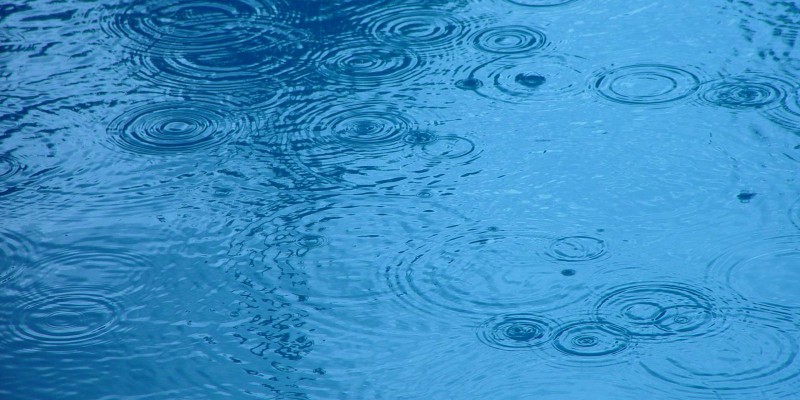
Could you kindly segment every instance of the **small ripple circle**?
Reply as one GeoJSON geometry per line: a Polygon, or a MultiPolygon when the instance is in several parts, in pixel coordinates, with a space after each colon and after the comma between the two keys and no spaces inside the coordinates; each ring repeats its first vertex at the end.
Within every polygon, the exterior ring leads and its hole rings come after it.
{"type": "Polygon", "coordinates": [[[435,139],[421,145],[419,153],[423,158],[431,160],[461,159],[467,157],[475,152],[476,148],[475,144],[470,139],[455,135],[442,135],[435,139]]]}
{"type": "Polygon", "coordinates": [[[24,304],[14,311],[11,328],[16,338],[44,346],[60,346],[97,344],[106,340],[102,337],[113,330],[120,322],[122,313],[119,305],[101,292],[86,288],[63,288],[38,294],[35,299],[24,304]]]}
{"type": "Polygon", "coordinates": [[[518,25],[509,26],[489,27],[477,32],[472,39],[473,45],[480,50],[491,53],[507,55],[525,53],[541,49],[546,43],[546,35],[541,31],[530,27],[518,25]]]}
{"type": "Polygon", "coordinates": [[[785,88],[787,84],[776,78],[754,75],[739,77],[732,77],[719,80],[706,84],[701,95],[702,100],[712,105],[734,109],[763,108],[778,105],[786,96],[785,88]]]}
{"type": "Polygon", "coordinates": [[[658,104],[672,102],[686,98],[695,93],[700,88],[700,80],[698,76],[686,69],[674,66],[661,64],[635,64],[602,71],[593,76],[592,87],[598,95],[608,100],[619,103],[637,105],[658,104]]]}
{"type": "Polygon", "coordinates": [[[488,346],[501,350],[525,350],[538,347],[551,341],[554,322],[536,315],[523,313],[514,314],[505,314],[493,317],[485,321],[480,327],[477,334],[479,339],[488,346]]]}
{"type": "Polygon", "coordinates": [[[547,256],[557,261],[570,262],[576,262],[596,260],[607,255],[607,246],[604,240],[587,236],[571,236],[557,239],[551,243],[546,252],[547,256]]]}
{"type": "Polygon", "coordinates": [[[26,266],[30,264],[30,259],[34,253],[34,244],[26,237],[14,231],[4,229],[0,229],[0,286],[11,280],[26,266]]]}
{"type": "Polygon", "coordinates": [[[553,344],[556,349],[562,353],[567,355],[581,357],[595,357],[611,355],[624,351],[629,345],[631,340],[630,336],[626,330],[618,326],[609,323],[597,322],[579,322],[560,328],[556,334],[553,344]]]}
{"type": "Polygon", "coordinates": [[[320,76],[331,83],[347,86],[362,87],[405,85],[427,70],[424,61],[414,52],[405,47],[377,44],[361,40],[347,40],[315,56],[317,70],[320,76]]]}
{"type": "Polygon", "coordinates": [[[129,109],[112,121],[107,130],[113,143],[121,148],[134,153],[157,155],[165,155],[197,151],[217,147],[226,141],[242,128],[242,121],[228,113],[218,105],[193,101],[151,103],[135,107],[129,109]]]}

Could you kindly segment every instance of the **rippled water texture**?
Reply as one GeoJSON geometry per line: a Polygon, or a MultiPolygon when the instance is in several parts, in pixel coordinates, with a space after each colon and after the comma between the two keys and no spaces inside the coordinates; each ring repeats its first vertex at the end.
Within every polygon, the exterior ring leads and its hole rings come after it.
{"type": "Polygon", "coordinates": [[[800,7],[792,1],[691,0],[97,0],[75,1],[14,0],[0,7],[0,399],[366,399],[800,399],[800,51],[800,7]]]}

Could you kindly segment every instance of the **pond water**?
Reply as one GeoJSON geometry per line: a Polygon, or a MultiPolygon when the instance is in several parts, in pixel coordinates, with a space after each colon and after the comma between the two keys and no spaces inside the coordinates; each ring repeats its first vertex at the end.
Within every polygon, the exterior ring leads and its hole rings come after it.
{"type": "Polygon", "coordinates": [[[800,49],[800,6],[789,1],[695,0],[161,0],[95,1],[13,0],[0,6],[0,398],[10,399],[800,399],[800,49]]]}

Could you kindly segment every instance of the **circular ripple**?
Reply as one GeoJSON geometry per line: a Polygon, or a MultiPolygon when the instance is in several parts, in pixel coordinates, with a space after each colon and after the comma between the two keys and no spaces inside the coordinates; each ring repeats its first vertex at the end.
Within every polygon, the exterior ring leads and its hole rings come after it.
{"type": "Polygon", "coordinates": [[[554,347],[562,353],[570,356],[585,357],[600,357],[615,354],[623,351],[629,346],[631,338],[626,330],[622,328],[609,323],[587,322],[579,322],[560,328],[556,334],[553,343],[554,347]]]}
{"type": "Polygon", "coordinates": [[[231,116],[218,105],[193,101],[184,101],[180,102],[164,102],[149,104],[131,108],[111,122],[107,130],[111,137],[111,141],[120,147],[133,153],[161,155],[189,152],[213,148],[227,141],[230,136],[242,129],[242,121],[231,116]]]}
{"type": "Polygon", "coordinates": [[[515,307],[542,310],[558,309],[574,304],[588,294],[586,278],[579,275],[568,277],[561,274],[561,269],[541,258],[539,254],[549,241],[547,237],[525,232],[484,231],[475,229],[454,236],[442,237],[433,236],[426,239],[409,253],[407,259],[401,260],[386,271],[389,284],[400,299],[409,306],[428,313],[441,309],[462,313],[493,313],[515,307]]]}
{"type": "Polygon", "coordinates": [[[15,232],[3,229],[0,229],[0,285],[4,284],[14,278],[24,266],[30,263],[30,258],[34,252],[34,246],[28,239],[15,232]]]}
{"type": "Polygon", "coordinates": [[[511,3],[523,6],[532,7],[549,7],[562,5],[574,2],[575,0],[505,0],[511,3]]]}
{"type": "Polygon", "coordinates": [[[491,53],[508,55],[526,53],[540,49],[546,44],[546,37],[542,31],[525,26],[513,25],[515,26],[508,26],[492,27],[486,28],[476,33],[472,40],[474,46],[480,50],[491,53]]]}
{"type": "Polygon", "coordinates": [[[121,310],[119,305],[106,296],[90,288],[73,287],[25,296],[37,298],[22,305],[14,311],[10,327],[14,337],[22,340],[44,346],[66,346],[77,345],[86,346],[100,343],[105,340],[104,336],[117,326],[121,318],[121,310]]]}
{"type": "Polygon", "coordinates": [[[270,22],[279,13],[273,4],[265,4],[258,1],[246,0],[221,1],[217,0],[170,0],[155,2],[142,2],[134,4],[121,13],[116,13],[104,27],[110,34],[131,40],[152,54],[168,54],[174,52],[204,52],[240,45],[259,38],[270,28],[270,22]]]}
{"type": "Polygon", "coordinates": [[[770,306],[783,307],[800,307],[800,293],[797,289],[800,285],[800,236],[785,236],[761,240],[754,240],[750,238],[745,242],[732,248],[712,261],[709,265],[707,276],[711,281],[721,281],[749,301],[770,306]]]}
{"type": "Polygon", "coordinates": [[[0,157],[0,183],[11,178],[24,168],[22,166],[13,156],[6,154],[2,154],[0,157]]]}
{"type": "Polygon", "coordinates": [[[626,104],[658,104],[676,101],[687,97],[693,94],[699,89],[700,79],[690,71],[673,66],[658,64],[636,64],[602,71],[595,75],[591,85],[598,95],[615,102],[626,104]]]}
{"type": "Polygon", "coordinates": [[[431,50],[442,51],[456,46],[468,31],[467,21],[462,21],[454,17],[453,13],[438,10],[422,9],[408,9],[408,5],[403,4],[401,9],[394,7],[384,7],[374,14],[366,16],[364,20],[369,21],[368,32],[379,40],[401,46],[409,46],[431,50]]]}
{"type": "Polygon", "coordinates": [[[483,323],[480,327],[477,334],[479,339],[486,345],[502,350],[525,350],[541,346],[551,340],[553,322],[535,315],[518,313],[520,314],[506,314],[493,317],[483,323]]]}
{"type": "Polygon", "coordinates": [[[670,344],[642,362],[643,367],[654,377],[676,385],[676,389],[669,390],[673,396],[678,389],[694,394],[713,392],[723,398],[790,398],[796,394],[797,378],[800,374],[800,363],[797,340],[790,330],[774,325],[775,316],[758,311],[749,311],[745,314],[730,316],[737,323],[722,334],[693,341],[670,344]]]}
{"type": "Polygon", "coordinates": [[[426,70],[424,63],[417,54],[405,48],[380,45],[360,40],[349,40],[342,43],[337,43],[336,47],[321,53],[315,56],[317,71],[327,83],[359,87],[382,87],[407,85],[417,76],[424,74],[426,70]]]}
{"type": "Polygon", "coordinates": [[[569,98],[580,93],[583,89],[579,83],[583,77],[583,73],[574,65],[576,60],[559,57],[543,57],[534,59],[499,59],[481,66],[474,71],[468,79],[485,83],[470,89],[484,97],[511,103],[530,102],[552,102],[569,98]]]}
{"type": "Polygon", "coordinates": [[[778,105],[786,96],[785,89],[791,87],[791,85],[776,78],[752,74],[747,76],[731,77],[711,82],[704,87],[701,97],[707,103],[718,106],[735,109],[762,108],[778,105]]]}
{"type": "Polygon", "coordinates": [[[445,135],[436,137],[436,139],[421,145],[418,152],[420,156],[426,159],[437,161],[441,160],[464,159],[473,154],[476,150],[475,145],[471,140],[455,135],[445,135]]]}
{"type": "Polygon", "coordinates": [[[598,319],[625,328],[632,336],[651,338],[661,338],[678,335],[682,338],[707,334],[714,327],[716,320],[721,318],[712,299],[700,290],[682,284],[651,282],[621,286],[611,290],[603,296],[595,306],[595,312],[598,319]]]}
{"type": "Polygon", "coordinates": [[[800,88],[794,88],[787,93],[780,105],[767,111],[767,116],[774,122],[795,133],[800,133],[800,110],[800,88]]]}
{"type": "Polygon", "coordinates": [[[552,242],[545,254],[556,261],[573,262],[589,261],[598,259],[607,255],[605,241],[593,237],[583,236],[573,236],[558,239],[552,242]]]}

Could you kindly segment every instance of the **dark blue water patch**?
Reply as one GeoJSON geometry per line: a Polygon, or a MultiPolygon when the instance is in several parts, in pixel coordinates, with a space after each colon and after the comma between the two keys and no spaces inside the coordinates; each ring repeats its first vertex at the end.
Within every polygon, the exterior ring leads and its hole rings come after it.
{"type": "Polygon", "coordinates": [[[800,281],[800,270],[796,267],[800,261],[800,236],[780,236],[771,238],[747,237],[742,244],[731,247],[710,262],[706,276],[709,282],[718,282],[725,285],[751,303],[761,305],[768,308],[800,308],[800,296],[794,288],[800,281]]]}
{"type": "Polygon", "coordinates": [[[740,192],[737,196],[737,199],[742,203],[748,203],[757,196],[757,193],[752,192],[748,192],[742,191],[744,192],[740,192]]]}
{"type": "Polygon", "coordinates": [[[699,90],[701,82],[701,78],[689,68],[662,64],[633,64],[599,71],[594,73],[591,80],[591,86],[596,93],[603,98],[618,103],[633,105],[652,105],[675,102],[688,98],[699,90]]]}
{"type": "Polygon", "coordinates": [[[518,55],[533,52],[541,49],[548,43],[545,34],[540,30],[528,26],[514,25],[508,26],[498,26],[485,28],[477,32],[471,39],[473,45],[478,49],[490,53],[502,55],[518,55]]]}
{"type": "Polygon", "coordinates": [[[703,84],[701,96],[702,100],[711,105],[735,109],[763,109],[777,106],[785,99],[787,90],[791,89],[793,85],[781,79],[772,76],[752,73],[741,76],[728,77],[708,82],[703,84]]]}
{"type": "Polygon", "coordinates": [[[520,313],[516,314],[504,314],[490,318],[482,323],[477,333],[479,340],[487,345],[500,350],[530,350],[548,344],[552,338],[555,322],[539,316],[530,314],[520,313]]]}
{"type": "Polygon", "coordinates": [[[595,314],[598,319],[623,327],[634,337],[656,340],[660,343],[670,340],[683,340],[696,337],[712,335],[724,326],[724,315],[722,309],[725,304],[721,304],[702,289],[693,287],[687,284],[671,282],[640,282],[613,288],[603,294],[595,306],[595,314]]]}

